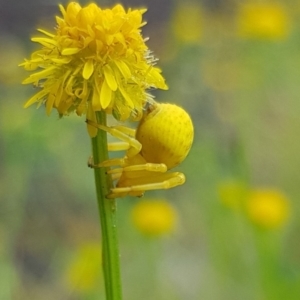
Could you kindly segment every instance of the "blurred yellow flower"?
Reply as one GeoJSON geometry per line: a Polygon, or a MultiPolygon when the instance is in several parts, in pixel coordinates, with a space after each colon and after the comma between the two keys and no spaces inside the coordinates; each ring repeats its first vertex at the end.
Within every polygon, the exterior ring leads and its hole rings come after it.
{"type": "Polygon", "coordinates": [[[256,224],[264,228],[270,229],[275,228],[282,226],[286,222],[289,217],[290,213],[290,204],[288,200],[284,194],[279,191],[271,189],[259,189],[251,192],[247,203],[247,209],[248,215],[251,221],[256,224]]]}
{"type": "Polygon", "coordinates": [[[240,8],[237,19],[238,33],[241,37],[250,38],[257,38],[275,40],[279,40],[287,37],[289,33],[290,29],[290,18],[285,6],[283,4],[271,2],[266,2],[262,3],[256,2],[249,2],[240,6],[240,8]]]}
{"type": "Polygon", "coordinates": [[[99,279],[102,275],[102,267],[101,248],[99,244],[94,242],[90,242],[82,245],[78,248],[66,270],[65,277],[66,277],[66,281],[69,287],[78,291],[79,292],[88,292],[93,290],[98,287],[99,283],[99,279]]]}
{"type": "MultiPolygon", "coordinates": [[[[25,103],[25,108],[37,102],[39,106],[45,102],[47,115],[51,113],[52,108],[56,108],[61,117],[75,111],[78,115],[87,114],[87,118],[95,121],[95,112],[102,110],[108,113],[112,113],[118,120],[125,120],[129,118],[139,119],[144,105],[151,96],[145,91],[150,88],[168,89],[160,69],[154,66],[155,60],[145,43],[141,33],[141,27],[146,24],[141,18],[147,9],[131,10],[125,11],[121,5],[117,5],[110,9],[102,9],[93,3],[83,8],[77,3],[71,2],[66,9],[61,5],[59,6],[63,17],[56,17],[57,24],[55,33],[50,33],[44,30],[38,29],[46,37],[35,37],[31,40],[40,44],[42,48],[33,53],[30,58],[20,65],[29,71],[37,71],[24,80],[22,84],[33,84],[41,89],[25,103]]],[[[97,132],[90,127],[90,135],[95,136],[97,132]]]]}
{"type": "Polygon", "coordinates": [[[237,180],[231,179],[233,180],[227,180],[222,182],[218,185],[217,190],[219,197],[222,203],[226,206],[233,209],[238,210],[244,207],[246,197],[248,193],[248,191],[247,186],[242,182],[237,180]]]}
{"type": "Polygon", "coordinates": [[[199,42],[202,36],[203,25],[202,22],[203,20],[201,7],[198,2],[193,3],[189,2],[182,2],[184,3],[179,2],[175,10],[172,21],[172,28],[175,35],[178,40],[182,42],[191,43],[195,43],[199,42]]]}
{"type": "Polygon", "coordinates": [[[166,200],[160,199],[145,199],[138,202],[133,208],[131,214],[131,218],[134,225],[139,231],[146,235],[153,236],[159,236],[170,233],[174,230],[177,220],[177,213],[173,206],[170,205],[166,200]]]}

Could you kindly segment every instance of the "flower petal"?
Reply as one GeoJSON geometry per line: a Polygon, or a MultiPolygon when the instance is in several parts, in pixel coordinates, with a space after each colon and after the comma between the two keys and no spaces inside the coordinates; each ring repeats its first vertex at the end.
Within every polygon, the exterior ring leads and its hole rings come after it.
{"type": "Polygon", "coordinates": [[[107,82],[105,79],[102,85],[100,95],[100,99],[101,107],[104,109],[106,109],[109,105],[111,101],[112,97],[112,91],[107,83],[107,82]]]}
{"type": "Polygon", "coordinates": [[[46,112],[48,116],[49,116],[52,110],[53,106],[54,103],[57,96],[57,92],[60,86],[61,82],[62,81],[57,81],[53,86],[50,91],[46,102],[46,112]]]}
{"type": "Polygon", "coordinates": [[[109,87],[112,91],[116,91],[118,86],[115,78],[114,73],[112,69],[109,65],[105,65],[103,68],[105,79],[109,87]]]}
{"type": "Polygon", "coordinates": [[[62,55],[72,55],[77,53],[82,49],[76,48],[66,48],[61,51],[62,55]]]}
{"type": "Polygon", "coordinates": [[[38,31],[52,38],[56,37],[55,36],[55,35],[48,32],[44,30],[40,29],[38,29],[38,31]]]}
{"type": "Polygon", "coordinates": [[[95,76],[95,81],[94,86],[92,98],[92,107],[94,111],[100,111],[101,109],[100,97],[100,93],[98,87],[98,83],[96,79],[96,78],[95,76]]]}
{"type": "Polygon", "coordinates": [[[68,64],[72,59],[70,57],[66,57],[64,58],[51,58],[51,61],[57,64],[68,64]]]}
{"type": "Polygon", "coordinates": [[[131,77],[131,72],[127,64],[123,61],[119,60],[115,60],[115,63],[118,68],[123,76],[124,76],[125,79],[127,79],[131,77]]]}
{"type": "Polygon", "coordinates": [[[122,86],[119,86],[119,89],[122,95],[126,101],[126,105],[132,109],[134,108],[134,106],[133,102],[128,94],[122,86]]]}
{"type": "Polygon", "coordinates": [[[39,43],[44,46],[47,47],[49,47],[49,45],[57,46],[57,42],[54,40],[49,38],[45,38],[37,37],[36,38],[32,38],[31,41],[39,43]]]}
{"type": "Polygon", "coordinates": [[[53,73],[55,73],[56,66],[52,66],[52,67],[47,68],[43,70],[30,75],[30,76],[23,81],[22,84],[25,84],[34,83],[42,79],[44,79],[51,75],[53,75],[53,73]]]}
{"type": "Polygon", "coordinates": [[[49,93],[49,89],[44,89],[42,90],[41,90],[33,96],[24,104],[24,108],[28,108],[28,107],[36,102],[40,102],[38,101],[41,100],[49,93]]]}
{"type": "Polygon", "coordinates": [[[88,80],[93,73],[94,71],[94,63],[92,59],[91,59],[87,60],[87,61],[84,66],[82,75],[84,79],[88,80]]]}

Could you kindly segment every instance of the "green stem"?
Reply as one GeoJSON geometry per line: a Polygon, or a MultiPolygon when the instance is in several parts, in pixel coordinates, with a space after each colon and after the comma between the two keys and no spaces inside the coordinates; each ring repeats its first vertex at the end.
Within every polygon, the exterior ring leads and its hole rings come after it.
{"type": "MultiPolygon", "coordinates": [[[[109,175],[106,174],[106,168],[94,168],[94,172],[96,187],[98,204],[102,234],[102,246],[103,266],[106,294],[106,300],[118,300],[122,299],[121,281],[120,277],[119,257],[116,212],[116,203],[115,199],[107,199],[106,196],[112,186],[112,181],[109,175]]],[[[97,164],[108,159],[107,140],[106,132],[102,130],[98,130],[98,133],[96,137],[92,139],[92,146],[94,163],[97,164]]],[[[106,114],[103,112],[97,112],[97,120],[99,124],[106,125],[106,114]]]]}

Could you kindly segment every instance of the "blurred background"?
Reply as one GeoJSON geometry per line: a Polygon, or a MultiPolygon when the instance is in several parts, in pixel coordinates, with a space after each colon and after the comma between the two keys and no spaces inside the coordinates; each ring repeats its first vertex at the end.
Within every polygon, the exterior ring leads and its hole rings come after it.
{"type": "MultiPolygon", "coordinates": [[[[187,176],[187,184],[172,190],[147,192],[143,199],[127,198],[118,200],[119,235],[124,299],[190,300],[247,300],[300,299],[300,239],[299,234],[300,154],[300,84],[300,3],[295,0],[276,1],[232,0],[123,0],[124,7],[148,7],[145,19],[148,23],[143,29],[143,35],[150,38],[148,46],[160,60],[160,65],[170,90],[155,93],[157,101],[176,103],[184,107],[191,115],[195,126],[195,140],[189,156],[177,169],[187,176]]],[[[29,40],[41,28],[51,31],[55,24],[54,16],[59,15],[58,2],[66,5],[67,1],[33,0],[0,0],[0,300],[55,299],[71,300],[104,299],[104,289],[101,268],[101,238],[94,184],[93,172],[86,167],[91,148],[83,118],[71,116],[59,120],[55,112],[48,118],[43,108],[36,110],[34,106],[24,110],[23,103],[34,93],[31,86],[22,86],[21,82],[28,74],[18,66],[37,46],[29,40]]],[[[109,7],[117,2],[105,0],[96,3],[102,7],[109,7]]]]}

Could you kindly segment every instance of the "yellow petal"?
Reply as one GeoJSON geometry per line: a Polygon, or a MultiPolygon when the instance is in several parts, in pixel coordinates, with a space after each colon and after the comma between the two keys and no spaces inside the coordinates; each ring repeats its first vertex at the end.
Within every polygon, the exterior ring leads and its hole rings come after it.
{"type": "Polygon", "coordinates": [[[92,37],[87,37],[86,39],[85,37],[84,44],[84,48],[86,48],[90,43],[94,41],[94,38],[92,37]]]}
{"type": "Polygon", "coordinates": [[[56,68],[56,66],[52,66],[52,67],[47,68],[39,72],[35,73],[31,75],[22,82],[22,84],[26,84],[33,83],[42,79],[44,79],[48,77],[48,76],[53,74],[56,68]]]}
{"type": "Polygon", "coordinates": [[[67,70],[69,71],[66,71],[61,80],[61,84],[57,92],[57,96],[55,102],[55,107],[58,107],[62,98],[63,98],[63,95],[65,92],[64,88],[65,84],[66,81],[71,73],[71,70],[67,70]]]}
{"type": "Polygon", "coordinates": [[[99,111],[101,110],[100,95],[98,88],[98,83],[95,79],[95,83],[93,91],[92,100],[92,106],[94,111],[99,111]]]}
{"type": "Polygon", "coordinates": [[[64,90],[63,89],[63,82],[62,82],[57,90],[55,100],[54,107],[58,107],[61,100],[62,99],[64,90]]]}
{"type": "Polygon", "coordinates": [[[102,85],[100,95],[100,99],[101,107],[104,109],[106,109],[109,105],[111,101],[112,97],[112,91],[108,85],[106,80],[105,79],[102,85]]]}
{"type": "Polygon", "coordinates": [[[53,87],[50,91],[46,102],[46,112],[48,116],[49,116],[53,107],[53,105],[57,96],[57,92],[60,86],[61,81],[57,81],[57,83],[55,83],[53,87]]]}
{"type": "Polygon", "coordinates": [[[33,96],[24,104],[24,108],[28,108],[28,107],[36,102],[37,102],[42,99],[49,93],[49,89],[44,89],[40,91],[33,96]]]}
{"type": "Polygon", "coordinates": [[[122,5],[120,4],[116,4],[112,9],[113,12],[117,13],[124,14],[126,13],[122,5]]]}
{"type": "Polygon", "coordinates": [[[54,106],[59,112],[59,108],[63,105],[61,104],[66,101],[66,100],[69,96],[63,89],[63,82],[60,86],[59,90],[58,91],[58,95],[55,99],[54,106]]]}
{"type": "Polygon", "coordinates": [[[119,32],[118,31],[115,35],[114,33],[114,39],[120,43],[125,47],[126,47],[126,42],[125,38],[123,34],[119,32]]]}
{"type": "Polygon", "coordinates": [[[68,57],[64,57],[66,58],[51,58],[51,61],[57,64],[67,64],[73,59],[68,57]]]}
{"type": "Polygon", "coordinates": [[[43,60],[41,59],[33,59],[31,60],[25,60],[25,62],[18,65],[19,66],[25,67],[24,68],[25,70],[30,71],[36,70],[39,66],[42,61],[43,63],[43,60]]]}
{"type": "Polygon", "coordinates": [[[81,7],[78,3],[74,2],[70,2],[67,7],[65,11],[61,10],[62,13],[64,17],[66,23],[74,26],[77,22],[77,16],[81,9],[81,7]]]}
{"type": "Polygon", "coordinates": [[[81,101],[78,106],[76,110],[77,115],[81,116],[84,113],[86,113],[87,107],[87,101],[89,98],[90,92],[92,92],[88,89],[87,82],[88,81],[84,81],[82,94],[81,95],[82,100],[81,101]]]}
{"type": "Polygon", "coordinates": [[[97,52],[101,53],[100,52],[103,48],[104,45],[103,42],[99,41],[101,40],[96,40],[96,41],[97,52]]]}
{"type": "Polygon", "coordinates": [[[55,35],[48,32],[44,30],[40,29],[38,29],[38,31],[52,38],[55,36],[55,35]]]}
{"type": "Polygon", "coordinates": [[[165,81],[162,75],[160,74],[161,70],[159,68],[153,67],[152,67],[148,73],[149,74],[147,74],[151,81],[154,81],[151,83],[155,85],[154,86],[155,88],[159,88],[165,90],[169,89],[168,88],[168,87],[165,83],[165,81]]]}
{"type": "Polygon", "coordinates": [[[67,49],[63,49],[61,53],[63,54],[61,55],[72,55],[77,53],[82,49],[76,48],[65,48],[67,49]]]}
{"type": "Polygon", "coordinates": [[[128,66],[125,62],[121,61],[122,60],[118,61],[116,59],[115,63],[118,68],[123,76],[124,76],[125,79],[127,79],[131,77],[131,72],[128,66]]]}
{"type": "Polygon", "coordinates": [[[89,35],[91,36],[86,38],[92,38],[90,39],[94,40],[96,35],[94,30],[93,29],[90,25],[89,24],[87,28],[88,32],[89,35]]]}
{"type": "Polygon", "coordinates": [[[103,68],[105,79],[109,87],[112,91],[116,91],[118,86],[115,78],[114,73],[110,66],[109,65],[105,65],[103,68]]]}
{"type": "Polygon", "coordinates": [[[94,64],[92,59],[89,59],[85,64],[84,66],[82,75],[84,79],[88,80],[93,73],[94,71],[94,64]]]}
{"type": "Polygon", "coordinates": [[[32,38],[31,41],[39,43],[44,46],[47,47],[49,47],[49,45],[57,46],[57,42],[55,40],[48,38],[42,38],[36,37],[38,38],[32,38]]]}
{"type": "Polygon", "coordinates": [[[127,106],[129,106],[132,110],[134,107],[134,106],[133,102],[128,94],[123,87],[120,86],[119,89],[122,95],[126,101],[127,106]]]}
{"type": "Polygon", "coordinates": [[[60,4],[59,3],[59,8],[61,12],[64,17],[66,16],[66,12],[64,7],[60,4]]]}
{"type": "Polygon", "coordinates": [[[79,27],[86,28],[87,28],[88,25],[92,26],[92,24],[94,24],[97,14],[99,14],[99,10],[98,6],[94,3],[92,3],[87,6],[88,7],[83,7],[78,13],[77,17],[77,21],[79,25],[79,27]]]}
{"type": "Polygon", "coordinates": [[[74,98],[71,96],[66,95],[66,98],[62,99],[61,100],[58,108],[57,109],[60,114],[65,115],[67,113],[68,113],[69,108],[73,105],[74,101],[74,98]]]}

